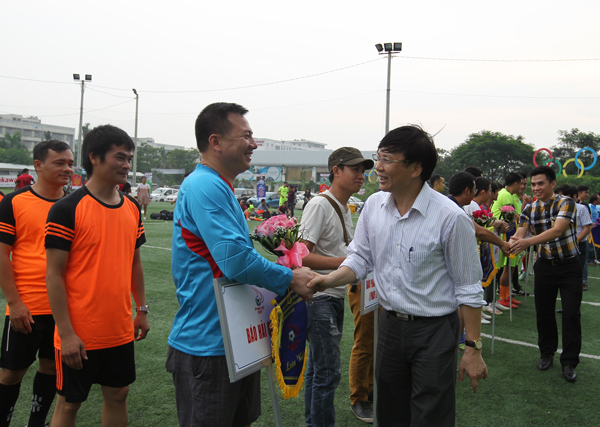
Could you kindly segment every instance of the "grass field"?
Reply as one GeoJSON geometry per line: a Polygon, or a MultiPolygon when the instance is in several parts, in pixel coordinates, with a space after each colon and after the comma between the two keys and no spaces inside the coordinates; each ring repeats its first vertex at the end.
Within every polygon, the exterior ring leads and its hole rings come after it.
{"type": "MultiPolygon", "coordinates": [[[[557,354],[554,366],[543,373],[536,369],[539,353],[536,346],[535,312],[532,297],[515,312],[511,323],[507,312],[496,319],[495,354],[491,353],[491,325],[482,325],[484,344],[483,355],[489,369],[489,378],[479,384],[479,392],[474,395],[468,382],[457,384],[457,426],[599,426],[598,405],[600,390],[600,267],[590,267],[590,290],[584,293],[582,308],[583,347],[581,361],[577,371],[579,377],[576,383],[567,383],[562,377],[557,354]]],[[[142,248],[151,330],[146,340],[136,343],[137,380],[131,387],[129,398],[129,426],[177,426],[174,391],[170,376],[164,369],[168,336],[173,318],[178,306],[170,271],[172,222],[149,220],[145,223],[147,242],[142,248]]],[[[336,393],[337,426],[364,426],[351,412],[349,404],[348,365],[352,343],[353,319],[347,306],[342,343],[342,381],[336,393]]],[[[100,426],[101,396],[99,387],[94,387],[88,400],[81,407],[77,421],[80,426],[100,426]]],[[[304,426],[304,404],[302,391],[299,398],[280,402],[284,426],[304,426]]],[[[34,364],[24,380],[12,425],[21,426],[27,423],[34,364]]],[[[262,403],[262,416],[253,426],[274,426],[266,377],[263,372],[262,403]]],[[[168,203],[152,203],[149,208],[150,213],[172,208],[168,203]]],[[[253,228],[258,222],[250,222],[253,228]]]]}

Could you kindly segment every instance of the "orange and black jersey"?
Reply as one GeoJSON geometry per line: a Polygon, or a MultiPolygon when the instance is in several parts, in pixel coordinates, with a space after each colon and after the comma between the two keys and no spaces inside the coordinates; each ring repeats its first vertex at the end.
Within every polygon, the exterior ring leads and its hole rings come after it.
{"type": "MultiPolygon", "coordinates": [[[[86,349],[99,349],[113,347],[125,344],[133,340],[132,304],[131,300],[132,268],[135,251],[145,242],[145,235],[139,206],[134,199],[121,193],[121,202],[116,205],[108,205],[95,198],[85,186],[58,202],[50,210],[46,226],[45,241],[46,248],[60,249],[69,252],[65,276],[65,281],[70,318],[75,332],[85,344],[86,349]]],[[[55,333],[55,347],[60,349],[60,338],[55,333]]]]}
{"type": "MultiPolygon", "coordinates": [[[[16,287],[23,302],[33,315],[51,314],[46,288],[46,256],[44,244],[44,230],[49,210],[57,200],[46,199],[35,192],[31,187],[27,186],[5,196],[0,203],[0,241],[12,247],[12,265],[16,287]]],[[[9,309],[7,304],[6,314],[9,315],[9,309]]]]}

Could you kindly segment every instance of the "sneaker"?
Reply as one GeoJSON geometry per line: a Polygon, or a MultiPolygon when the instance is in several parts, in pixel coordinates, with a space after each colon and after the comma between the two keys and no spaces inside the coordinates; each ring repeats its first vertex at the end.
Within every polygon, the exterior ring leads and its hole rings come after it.
{"type": "Polygon", "coordinates": [[[481,320],[481,324],[488,324],[492,323],[490,321],[485,319],[482,316],[481,320]]]}
{"type": "Polygon", "coordinates": [[[588,284],[585,282],[583,282],[582,289],[582,291],[587,291],[588,289],[588,284]]]}
{"type": "Polygon", "coordinates": [[[492,304],[485,306],[484,305],[483,310],[489,313],[493,313],[496,315],[501,315],[502,313],[502,311],[501,311],[496,308],[492,308],[492,304]]]}
{"type": "Polygon", "coordinates": [[[521,305],[522,303],[522,302],[517,300],[513,298],[512,299],[512,303],[515,305],[521,305]]]}
{"type": "Polygon", "coordinates": [[[526,276],[526,272],[524,270],[519,277],[519,281],[524,281],[526,276]]]}
{"type": "MultiPolygon", "coordinates": [[[[507,300],[499,300],[498,303],[503,306],[507,308],[510,308],[511,306],[510,302],[507,300]]],[[[515,304],[512,304],[512,308],[515,309],[519,307],[515,304]]]]}
{"type": "Polygon", "coordinates": [[[506,306],[504,306],[499,302],[501,301],[498,301],[495,303],[496,309],[506,311],[504,310],[509,310],[510,308],[506,306]]]}
{"type": "Polygon", "coordinates": [[[523,289],[515,290],[514,288],[512,291],[512,296],[530,296],[530,294],[525,292],[523,289]]]}
{"type": "Polygon", "coordinates": [[[368,423],[373,423],[373,410],[371,404],[367,401],[360,401],[353,405],[351,405],[351,409],[354,415],[361,421],[368,423]]]}
{"type": "Polygon", "coordinates": [[[461,351],[465,351],[465,343],[463,342],[464,343],[460,343],[458,347],[459,350],[461,351]]]}
{"type": "Polygon", "coordinates": [[[146,217],[144,215],[143,220],[144,221],[146,221],[146,217]]]}
{"type": "Polygon", "coordinates": [[[482,319],[488,320],[491,319],[491,316],[487,315],[482,312],[481,315],[482,319]]]}

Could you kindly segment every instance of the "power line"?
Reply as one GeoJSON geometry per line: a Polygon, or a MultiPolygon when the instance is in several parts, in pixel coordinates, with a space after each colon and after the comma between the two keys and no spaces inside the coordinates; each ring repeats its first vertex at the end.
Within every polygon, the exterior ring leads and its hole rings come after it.
{"type": "Polygon", "coordinates": [[[394,55],[394,56],[403,59],[418,59],[425,60],[448,61],[456,61],[479,62],[564,62],[587,61],[599,61],[600,58],[583,58],[561,59],[476,59],[454,58],[443,58],[427,57],[405,56],[394,55]]]}

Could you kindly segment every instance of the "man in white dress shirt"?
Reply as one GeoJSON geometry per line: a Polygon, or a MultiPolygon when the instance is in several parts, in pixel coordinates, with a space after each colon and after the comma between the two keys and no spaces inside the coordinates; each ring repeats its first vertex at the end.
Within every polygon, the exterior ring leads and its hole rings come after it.
{"type": "Polygon", "coordinates": [[[311,285],[323,289],[359,281],[372,269],[382,309],[380,316],[376,366],[377,392],[377,418],[380,425],[409,426],[453,426],[455,422],[455,390],[459,321],[457,307],[461,305],[465,322],[467,347],[459,366],[459,382],[467,374],[476,393],[479,379],[487,378],[487,368],[481,354],[480,322],[483,291],[481,287],[482,270],[479,263],[473,223],[460,207],[443,195],[432,190],[426,183],[437,163],[437,153],[431,136],[417,126],[403,126],[389,132],[382,140],[374,157],[381,191],[370,196],[361,213],[353,240],[349,247],[348,256],[339,269],[327,275],[315,278],[311,285]]]}

